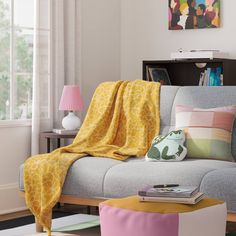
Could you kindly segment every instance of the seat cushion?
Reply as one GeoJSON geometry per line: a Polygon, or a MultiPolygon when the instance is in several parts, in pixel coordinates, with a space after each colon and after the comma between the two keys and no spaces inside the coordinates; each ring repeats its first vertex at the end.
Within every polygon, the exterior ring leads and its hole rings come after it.
{"type": "Polygon", "coordinates": [[[200,186],[202,180],[205,175],[210,172],[218,169],[225,168],[236,168],[236,163],[232,162],[213,160],[201,159],[187,159],[183,161],[179,162],[147,162],[143,159],[138,159],[132,158],[125,162],[124,162],[109,169],[105,177],[104,182],[104,196],[108,198],[123,197],[137,194],[138,190],[139,190],[147,185],[169,183],[177,183],[183,185],[195,185],[200,186]]]}
{"type": "Polygon", "coordinates": [[[84,197],[103,197],[104,183],[104,179],[108,171],[113,167],[122,163],[121,161],[116,160],[108,158],[90,157],[86,157],[78,160],[73,164],[68,172],[65,183],[63,189],[63,193],[66,194],[78,195],[84,197]]]}
{"type": "Polygon", "coordinates": [[[205,175],[203,179],[201,184],[200,191],[204,192],[206,196],[210,196],[215,198],[224,200],[227,204],[228,211],[235,213],[236,213],[236,168],[225,168],[221,169],[218,169],[214,171],[212,171],[205,175]]]}
{"type": "MultiPolygon", "coordinates": [[[[123,162],[107,158],[87,157],[83,157],[73,163],[68,172],[66,178],[63,188],[62,193],[68,195],[77,195],[81,197],[88,197],[92,198],[99,197],[103,197],[103,182],[106,174],[108,170],[114,166],[122,163],[123,162]]],[[[23,171],[24,165],[21,165],[20,170],[20,178],[19,187],[22,192],[24,190],[23,171]]]]}
{"type": "MultiPolygon", "coordinates": [[[[220,193],[216,196],[215,194],[215,188],[211,189],[212,188],[215,176],[204,179],[207,176],[222,170],[224,174],[220,175],[221,181],[231,183],[229,179],[231,175],[235,175],[236,167],[236,163],[224,161],[200,159],[190,159],[179,162],[146,162],[144,158],[129,158],[127,161],[123,162],[107,158],[85,157],[74,162],[68,172],[63,189],[63,194],[70,195],[74,195],[79,197],[102,198],[113,198],[124,197],[137,194],[138,190],[139,190],[147,185],[169,183],[177,183],[183,185],[199,185],[201,188],[201,183],[205,180],[202,190],[207,192],[209,197],[223,196],[220,199],[230,202],[228,198],[232,199],[236,199],[236,194],[229,186],[224,193],[220,193]],[[233,173],[229,176],[227,173],[233,173]]],[[[24,190],[23,179],[23,164],[20,169],[20,190],[24,190]]],[[[236,204],[231,204],[228,210],[232,211],[236,211],[236,204]]]]}

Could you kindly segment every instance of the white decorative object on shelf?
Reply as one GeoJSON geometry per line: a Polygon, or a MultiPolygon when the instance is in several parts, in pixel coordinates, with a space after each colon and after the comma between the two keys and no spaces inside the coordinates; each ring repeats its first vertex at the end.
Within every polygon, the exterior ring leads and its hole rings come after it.
{"type": "Polygon", "coordinates": [[[192,50],[188,51],[180,50],[177,52],[172,52],[171,54],[171,58],[172,60],[189,59],[207,59],[222,58],[226,58],[228,57],[228,53],[221,52],[218,50],[204,50],[198,49],[200,50],[192,50]]]}
{"type": "Polygon", "coordinates": [[[207,63],[195,63],[196,67],[197,67],[201,69],[205,67],[206,67],[207,63]]]}

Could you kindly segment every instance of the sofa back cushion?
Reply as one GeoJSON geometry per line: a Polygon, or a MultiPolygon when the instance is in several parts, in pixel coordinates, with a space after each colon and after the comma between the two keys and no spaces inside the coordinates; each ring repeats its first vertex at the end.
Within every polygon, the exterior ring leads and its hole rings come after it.
{"type": "Polygon", "coordinates": [[[165,135],[168,133],[171,126],[171,115],[173,103],[176,95],[180,87],[181,86],[161,86],[160,95],[160,123],[161,127],[160,128],[160,133],[165,135]]]}
{"type": "MultiPolygon", "coordinates": [[[[178,87],[178,91],[174,90],[173,93],[175,93],[174,99],[171,98],[172,106],[171,118],[169,126],[172,131],[175,127],[175,109],[176,105],[182,104],[194,107],[207,108],[217,107],[221,107],[231,105],[236,103],[236,86],[214,86],[210,87],[206,86],[187,86],[183,87],[178,87]]],[[[236,159],[236,121],[234,124],[232,132],[232,136],[231,151],[233,155],[234,159],[236,159]]],[[[163,94],[167,86],[162,86],[163,94]]],[[[161,97],[161,99],[169,99],[169,97],[161,97]]],[[[168,92],[171,93],[171,88],[169,88],[168,92]]],[[[167,128],[163,127],[161,128],[164,130],[167,128]]],[[[173,86],[168,86],[171,87],[173,86]]]]}

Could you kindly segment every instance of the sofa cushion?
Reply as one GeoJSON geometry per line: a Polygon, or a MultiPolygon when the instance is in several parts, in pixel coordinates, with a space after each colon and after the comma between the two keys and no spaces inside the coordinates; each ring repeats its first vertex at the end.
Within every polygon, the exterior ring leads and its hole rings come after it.
{"type": "Polygon", "coordinates": [[[160,95],[160,133],[163,134],[167,134],[169,131],[170,126],[171,122],[171,114],[173,102],[175,98],[177,92],[180,87],[178,86],[167,86],[163,85],[165,86],[161,86],[160,95]]]}
{"type": "MultiPolygon", "coordinates": [[[[116,165],[117,165],[123,162],[116,160],[108,158],[88,157],[83,157],[72,164],[67,174],[65,182],[63,188],[62,193],[69,195],[78,195],[81,197],[92,197],[90,198],[99,197],[103,197],[103,182],[106,174],[109,169],[116,165]]],[[[24,191],[23,174],[23,170],[24,166],[21,164],[20,173],[20,190],[24,191]]]]}
{"type": "Polygon", "coordinates": [[[236,167],[236,163],[232,162],[214,160],[200,159],[190,159],[179,162],[147,162],[143,159],[131,158],[124,162],[119,165],[114,166],[108,170],[104,180],[104,196],[108,198],[113,197],[123,197],[137,194],[138,190],[145,187],[147,185],[161,184],[176,183],[183,185],[195,185],[199,186],[204,176],[211,171],[222,168],[227,168],[236,167]]]}
{"type": "MultiPolygon", "coordinates": [[[[172,131],[175,127],[175,109],[176,105],[182,104],[187,105],[194,107],[208,108],[217,107],[229,106],[230,105],[235,104],[236,99],[235,86],[211,86],[213,87],[207,86],[188,86],[179,88],[174,99],[172,108],[170,128],[172,131]]],[[[234,122],[232,137],[231,152],[235,160],[236,158],[236,122],[234,122]]]]}
{"type": "Polygon", "coordinates": [[[228,210],[232,212],[236,213],[236,168],[221,168],[223,169],[218,169],[214,171],[212,171],[206,174],[202,180],[201,186],[200,187],[200,191],[204,192],[205,195],[208,196],[226,201],[228,210]]]}
{"type": "MultiPolygon", "coordinates": [[[[217,197],[230,203],[230,205],[227,204],[228,210],[236,212],[235,195],[236,195],[235,190],[231,188],[231,183],[235,182],[236,163],[232,162],[202,159],[203,160],[190,159],[179,162],[146,162],[144,158],[129,158],[127,161],[123,162],[107,158],[85,157],[74,162],[68,172],[63,189],[63,194],[70,195],[74,195],[80,197],[100,198],[121,197],[137,194],[138,190],[146,186],[151,184],[176,183],[186,185],[198,185],[204,193],[206,192],[209,197],[217,197]],[[220,174],[217,178],[217,173],[222,173],[220,174]],[[224,183],[222,187],[221,183],[224,183]]],[[[20,169],[20,190],[24,190],[23,181],[23,164],[20,169]]]]}
{"type": "Polygon", "coordinates": [[[236,113],[236,106],[230,106],[207,109],[194,108],[189,106],[177,105],[176,108],[176,128],[180,129],[184,129],[186,134],[186,143],[188,151],[188,157],[197,158],[206,158],[232,161],[233,159],[231,152],[231,144],[232,130],[235,117],[236,113]]]}

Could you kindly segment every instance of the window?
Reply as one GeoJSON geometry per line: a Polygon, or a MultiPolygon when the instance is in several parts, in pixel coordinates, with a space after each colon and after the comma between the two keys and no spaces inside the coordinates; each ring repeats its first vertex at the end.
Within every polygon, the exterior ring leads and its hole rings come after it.
{"type": "MultiPolygon", "coordinates": [[[[0,0],[0,120],[23,120],[30,119],[32,114],[32,88],[33,66],[34,21],[34,5],[35,1],[31,0],[0,0]]],[[[49,41],[48,12],[45,12],[45,16],[40,25],[40,46],[44,47],[40,55],[40,66],[43,66],[43,70],[40,71],[40,80],[42,76],[42,85],[44,90],[49,91],[50,70],[48,56],[49,58],[49,41]]],[[[40,7],[46,4],[48,8],[48,4],[49,0],[40,0],[40,7]]],[[[42,102],[45,107],[48,103],[48,92],[42,102]]],[[[45,114],[46,117],[49,114],[45,114]]]]}

